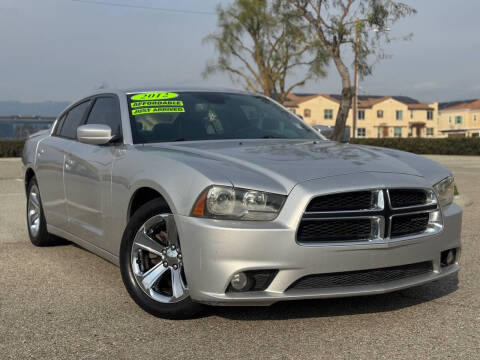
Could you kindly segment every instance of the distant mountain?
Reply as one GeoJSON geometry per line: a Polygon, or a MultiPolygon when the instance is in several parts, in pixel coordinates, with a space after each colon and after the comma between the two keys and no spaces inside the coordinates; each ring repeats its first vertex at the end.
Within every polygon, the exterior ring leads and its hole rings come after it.
{"type": "Polygon", "coordinates": [[[60,102],[50,101],[34,103],[27,103],[16,101],[0,101],[0,116],[17,115],[28,115],[51,116],[58,116],[69,104],[69,102],[60,102]]]}

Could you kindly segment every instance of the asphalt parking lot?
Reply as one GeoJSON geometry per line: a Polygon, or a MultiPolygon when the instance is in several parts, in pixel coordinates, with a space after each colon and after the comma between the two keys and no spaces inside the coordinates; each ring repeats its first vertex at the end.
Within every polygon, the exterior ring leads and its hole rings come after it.
{"type": "Polygon", "coordinates": [[[162,320],[149,315],[136,306],[124,289],[118,268],[102,259],[74,245],[43,248],[36,248],[29,242],[25,222],[25,198],[19,159],[0,159],[0,359],[43,358],[115,359],[122,358],[162,359],[191,358],[261,358],[310,359],[314,358],[399,359],[428,359],[435,358],[480,359],[480,157],[431,156],[453,170],[460,192],[473,200],[473,204],[464,208],[462,267],[459,277],[451,277],[438,282],[395,293],[368,297],[279,303],[269,307],[245,308],[212,308],[202,318],[183,321],[162,320]]]}

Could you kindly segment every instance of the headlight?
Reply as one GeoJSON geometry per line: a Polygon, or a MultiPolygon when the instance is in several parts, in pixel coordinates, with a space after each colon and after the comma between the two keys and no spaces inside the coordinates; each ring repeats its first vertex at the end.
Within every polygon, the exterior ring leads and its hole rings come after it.
{"type": "Polygon", "coordinates": [[[221,219],[244,220],[272,220],[276,218],[284,203],[286,196],[282,195],[253,190],[242,189],[223,186],[212,186],[207,189],[200,195],[193,208],[191,216],[221,219]]]}
{"type": "Polygon", "coordinates": [[[454,179],[451,175],[438,183],[434,185],[434,189],[437,195],[438,200],[441,207],[443,207],[452,203],[453,201],[455,184],[454,186],[454,179]]]}

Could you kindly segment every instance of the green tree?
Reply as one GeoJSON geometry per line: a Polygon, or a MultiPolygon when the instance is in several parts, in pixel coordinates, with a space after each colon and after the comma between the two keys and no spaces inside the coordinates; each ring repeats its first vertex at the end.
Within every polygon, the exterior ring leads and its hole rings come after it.
{"type": "Polygon", "coordinates": [[[309,79],[325,75],[324,68],[328,57],[320,43],[309,41],[311,27],[294,7],[284,0],[236,0],[231,4],[225,7],[218,5],[217,10],[219,31],[209,35],[205,40],[214,44],[218,54],[217,60],[208,64],[204,73],[205,77],[216,72],[227,72],[234,81],[240,81],[247,90],[262,93],[282,103],[293,89],[306,83],[309,79]],[[295,69],[300,69],[305,76],[290,84],[289,79],[295,69]]]}
{"type": "Polygon", "coordinates": [[[415,13],[415,9],[401,2],[390,0],[288,0],[302,15],[307,22],[314,28],[316,40],[327,50],[340,76],[342,84],[341,100],[339,110],[337,115],[333,139],[338,140],[342,139],[348,114],[351,107],[355,91],[346,62],[349,52],[344,49],[348,47],[355,53],[354,68],[358,69],[360,76],[371,75],[373,62],[385,57],[383,46],[392,40],[388,33],[389,28],[400,19],[415,13]]]}

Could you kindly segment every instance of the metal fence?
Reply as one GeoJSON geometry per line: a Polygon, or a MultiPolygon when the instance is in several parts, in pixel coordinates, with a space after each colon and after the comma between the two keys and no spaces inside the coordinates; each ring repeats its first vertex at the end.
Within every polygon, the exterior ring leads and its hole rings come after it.
{"type": "Polygon", "coordinates": [[[10,116],[0,116],[0,139],[26,139],[30,135],[36,132],[50,128],[55,120],[55,117],[44,117],[34,116],[30,117],[10,116]]]}

